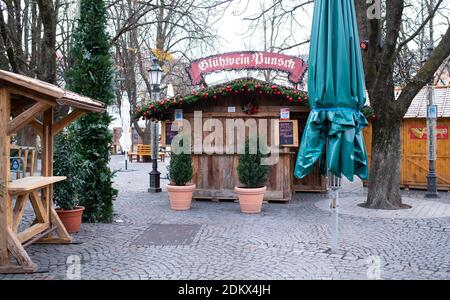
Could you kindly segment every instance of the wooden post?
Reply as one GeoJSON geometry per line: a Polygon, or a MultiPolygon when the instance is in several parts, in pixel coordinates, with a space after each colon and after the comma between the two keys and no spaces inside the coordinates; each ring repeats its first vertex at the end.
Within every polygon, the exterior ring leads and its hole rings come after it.
{"type": "MultiPolygon", "coordinates": [[[[61,244],[67,244],[72,243],[72,239],[57,215],[53,205],[53,187],[52,185],[45,188],[43,200],[44,200],[44,207],[50,219],[50,227],[56,226],[56,238],[52,237],[51,233],[47,236],[37,242],[38,243],[61,244]]],[[[53,109],[51,108],[44,112],[43,125],[44,128],[42,145],[43,147],[42,154],[43,152],[42,161],[42,176],[53,176],[53,146],[54,142],[53,123],[53,109]]]]}
{"type": "Polygon", "coordinates": [[[7,132],[8,124],[10,117],[10,93],[5,89],[0,87],[0,267],[9,265],[10,263],[8,248],[8,227],[12,224],[11,207],[8,191],[9,180],[10,172],[9,173],[10,165],[10,137],[7,132]]]}
{"type": "Polygon", "coordinates": [[[2,186],[0,193],[0,273],[28,273],[37,271],[37,266],[33,263],[17,238],[14,231],[14,225],[12,203],[8,190],[10,178],[10,137],[8,131],[8,125],[10,117],[11,103],[10,93],[5,88],[0,88],[0,182],[2,186]],[[19,265],[10,264],[13,256],[19,265]]]}

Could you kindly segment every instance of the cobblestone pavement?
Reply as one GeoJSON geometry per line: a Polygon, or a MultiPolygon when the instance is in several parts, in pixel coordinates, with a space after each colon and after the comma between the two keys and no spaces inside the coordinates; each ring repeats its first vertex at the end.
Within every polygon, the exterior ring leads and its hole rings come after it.
{"type": "MultiPolygon", "coordinates": [[[[368,218],[379,218],[402,219],[423,219],[446,218],[450,218],[450,203],[439,202],[435,201],[430,201],[422,197],[421,199],[404,196],[403,199],[403,203],[411,206],[411,209],[397,210],[393,210],[389,211],[383,210],[366,209],[358,205],[364,203],[365,203],[368,197],[363,197],[351,196],[353,197],[341,198],[339,200],[339,214],[358,216],[368,218]]],[[[316,203],[316,206],[321,209],[331,212],[329,200],[325,199],[316,203]]]]}
{"type": "MultiPolygon", "coordinates": [[[[71,265],[66,264],[68,257],[75,255],[81,259],[81,279],[293,279],[367,279],[368,274],[376,274],[379,264],[381,279],[450,279],[450,218],[422,219],[372,218],[348,215],[340,215],[340,251],[337,255],[327,253],[330,236],[330,213],[318,208],[315,204],[326,199],[327,195],[307,194],[297,194],[292,202],[285,204],[265,204],[261,215],[245,215],[240,212],[238,203],[194,201],[191,211],[177,212],[169,210],[166,192],[153,196],[147,192],[150,164],[133,163],[128,167],[136,171],[118,173],[114,184],[121,189],[115,207],[117,213],[114,224],[83,224],[81,232],[73,236],[84,243],[79,245],[34,245],[28,248],[29,256],[43,269],[49,272],[26,275],[0,275],[0,279],[67,279],[66,274],[71,265]],[[147,246],[133,242],[153,224],[171,224],[198,225],[199,230],[189,244],[180,246],[166,245],[147,246]]],[[[361,197],[365,190],[356,184],[346,184],[342,197],[361,197]]],[[[114,156],[111,165],[115,170],[123,166],[122,157],[114,156]]],[[[424,193],[411,192],[404,194],[411,198],[422,198],[424,193]]],[[[445,192],[438,203],[450,203],[450,195],[445,192]]],[[[159,166],[162,171],[165,177],[165,166],[159,166]]]]}

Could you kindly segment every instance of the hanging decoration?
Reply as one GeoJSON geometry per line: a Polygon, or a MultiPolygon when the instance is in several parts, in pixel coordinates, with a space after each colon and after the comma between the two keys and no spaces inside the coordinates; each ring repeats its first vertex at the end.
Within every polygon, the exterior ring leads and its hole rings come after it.
{"type": "Polygon", "coordinates": [[[257,113],[258,113],[258,106],[255,101],[249,101],[247,104],[243,105],[242,106],[242,111],[248,115],[253,115],[257,113]]]}

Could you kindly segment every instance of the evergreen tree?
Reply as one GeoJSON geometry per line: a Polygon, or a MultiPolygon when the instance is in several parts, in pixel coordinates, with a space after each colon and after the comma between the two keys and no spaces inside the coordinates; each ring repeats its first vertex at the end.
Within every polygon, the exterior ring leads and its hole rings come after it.
{"type": "MultiPolygon", "coordinates": [[[[74,34],[74,43],[71,53],[73,61],[73,67],[66,74],[67,88],[73,91],[103,102],[109,106],[114,100],[114,74],[113,63],[110,51],[110,40],[106,30],[107,21],[105,4],[103,0],[81,0],[80,7],[80,17],[77,28],[74,34]]],[[[108,128],[112,118],[106,112],[101,113],[90,113],[79,120],[75,125],[75,130],[79,139],[79,146],[77,150],[83,157],[86,164],[87,173],[84,183],[79,192],[80,204],[86,208],[84,218],[91,222],[112,222],[113,210],[113,202],[117,195],[117,191],[112,186],[112,179],[114,175],[108,166],[110,159],[110,146],[112,142],[112,134],[108,128]]]]}
{"type": "Polygon", "coordinates": [[[247,139],[245,143],[245,153],[239,155],[239,161],[237,169],[240,182],[244,184],[245,188],[259,188],[263,187],[267,180],[269,170],[268,166],[262,164],[262,159],[263,155],[259,144],[259,140],[253,137],[252,139],[247,139]],[[251,145],[256,145],[256,153],[252,153],[251,145]]]}

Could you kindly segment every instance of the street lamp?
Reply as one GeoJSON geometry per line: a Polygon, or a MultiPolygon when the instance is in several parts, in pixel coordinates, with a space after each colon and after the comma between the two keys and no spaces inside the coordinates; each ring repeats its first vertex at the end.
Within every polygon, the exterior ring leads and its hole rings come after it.
{"type": "MultiPolygon", "coordinates": [[[[158,138],[158,122],[151,121],[151,131],[152,153],[152,171],[149,173],[150,177],[150,186],[147,192],[154,193],[158,193],[162,191],[160,187],[160,174],[162,173],[158,172],[157,159],[159,147],[158,138]]],[[[160,66],[156,57],[152,57],[152,65],[149,70],[149,79],[151,86],[151,101],[155,102],[159,100],[160,94],[160,85],[162,77],[162,70],[160,66]]]]}
{"type": "MultiPolygon", "coordinates": [[[[436,154],[437,152],[436,145],[437,147],[436,134],[437,112],[438,110],[435,104],[434,99],[434,92],[433,88],[434,82],[434,77],[432,77],[427,85],[427,97],[428,101],[427,106],[427,123],[428,131],[427,129],[428,148],[429,170],[427,178],[427,189],[426,198],[438,198],[437,186],[436,163],[436,154]]],[[[427,59],[430,59],[434,48],[432,40],[428,47],[428,55],[427,59]]]]}

